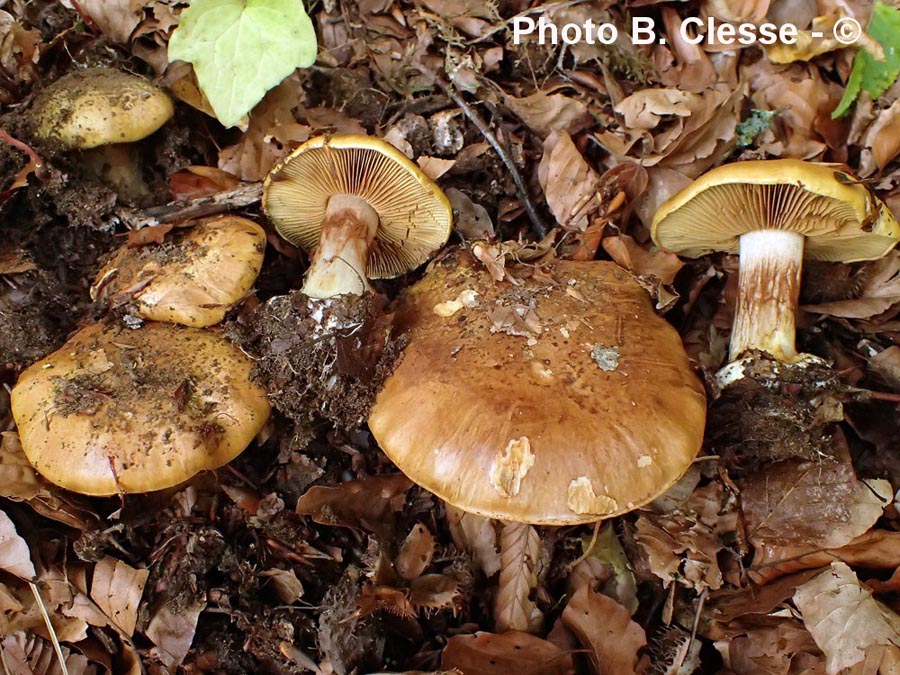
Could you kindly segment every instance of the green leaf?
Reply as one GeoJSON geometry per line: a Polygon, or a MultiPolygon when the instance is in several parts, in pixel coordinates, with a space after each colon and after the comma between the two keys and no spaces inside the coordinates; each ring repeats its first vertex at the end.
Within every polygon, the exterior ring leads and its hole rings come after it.
{"type": "Polygon", "coordinates": [[[315,62],[317,51],[317,42],[314,28],[301,0],[192,0],[189,7],[182,12],[179,25],[170,38],[168,52],[169,61],[178,59],[192,63],[201,89],[209,101],[219,121],[226,127],[233,126],[259,102],[268,91],[299,67],[308,67],[315,62]]]}
{"type": "Polygon", "coordinates": [[[851,73],[843,96],[837,107],[831,114],[832,120],[845,115],[862,90],[866,90],[874,98],[879,96],[891,86],[900,74],[900,11],[895,7],[878,2],[874,7],[868,31],[869,36],[881,44],[884,52],[884,60],[879,61],[865,49],[861,49],[856,55],[851,73]]]}

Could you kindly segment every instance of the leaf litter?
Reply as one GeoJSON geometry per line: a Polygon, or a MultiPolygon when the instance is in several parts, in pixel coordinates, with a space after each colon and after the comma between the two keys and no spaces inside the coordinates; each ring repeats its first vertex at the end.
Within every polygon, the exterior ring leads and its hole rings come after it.
{"type": "MultiPolygon", "coordinates": [[[[237,66],[213,83],[204,58],[216,52],[228,61],[248,45],[228,41],[224,24],[215,26],[216,51],[184,48],[206,2],[171,0],[6,3],[0,14],[0,212],[4,237],[0,258],[0,484],[4,580],[0,587],[0,649],[9,673],[73,673],[510,673],[893,673],[898,666],[900,536],[897,404],[900,399],[898,252],[874,262],[805,269],[800,346],[834,364],[811,380],[787,377],[778,390],[746,388],[734,400],[713,402],[704,457],[663,499],[596,529],[514,526],[459,512],[397,474],[364,427],[365,414],[402,346],[389,304],[418,275],[377,282],[378,302],[327,307],[345,331],[310,341],[318,311],[294,295],[306,257],[268,230],[270,247],[255,292],[227,319],[225,332],[251,356],[278,412],[251,449],[227,467],[167,492],[116,499],[83,498],[50,485],[29,466],[10,417],[8,391],[21,369],[57,348],[73,329],[102,316],[87,294],[90,278],[124,236],[132,246],[159,240],[178,218],[129,232],[132,213],[60,148],[32,147],[22,113],[42,87],[73,69],[103,64],[162,79],[178,100],[176,119],[144,147],[147,178],[163,215],[174,200],[211,200],[261,182],[273,166],[309,137],[334,132],[384,136],[436,180],[452,199],[456,236],[508,291],[501,303],[483,308],[476,292],[454,291],[436,310],[453,319],[472,307],[489,312],[496,332],[519,336],[524,350],[546,330],[529,297],[517,292],[522,274],[541,276],[540,261],[554,257],[612,260],[637,278],[681,334],[700,372],[708,378],[723,361],[735,301],[736,265],[727,255],[686,262],[653,246],[648,229],[658,205],[712,166],[744,159],[791,157],[848,164],[888,206],[900,214],[900,88],[896,84],[895,8],[884,3],[641,0],[627,4],[492,1],[312,3],[304,47],[251,83],[237,66]],[[688,15],[729,23],[794,22],[799,43],[770,48],[693,44],[677,28],[688,15]],[[530,35],[514,43],[510,23],[523,16],[564,22],[609,21],[621,30],[614,44],[547,45],[530,35]],[[858,49],[815,36],[852,16],[866,28],[858,49]],[[653,16],[666,44],[634,45],[627,35],[631,16],[653,16]],[[551,229],[539,237],[528,209],[551,229]]],[[[616,345],[586,345],[614,373],[616,345]]],[[[237,208],[269,228],[253,200],[237,208]]],[[[252,65],[277,56],[272,49],[243,60],[252,65]]]]}

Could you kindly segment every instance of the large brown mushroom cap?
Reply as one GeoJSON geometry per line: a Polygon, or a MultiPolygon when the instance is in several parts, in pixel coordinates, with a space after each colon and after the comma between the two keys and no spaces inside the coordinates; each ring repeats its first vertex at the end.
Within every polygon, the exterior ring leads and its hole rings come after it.
{"type": "Polygon", "coordinates": [[[447,241],[452,226],[452,209],[447,198],[434,182],[403,154],[386,142],[376,138],[353,135],[319,136],[300,146],[270,172],[265,181],[263,208],[282,237],[310,252],[319,245],[321,230],[330,198],[336,195],[352,195],[362,198],[378,215],[379,223],[368,259],[367,274],[368,278],[389,278],[398,276],[418,266],[447,241]]]}
{"type": "Polygon", "coordinates": [[[87,149],[115,143],[128,143],[140,140],[156,131],[174,115],[174,108],[171,98],[163,91],[140,77],[109,68],[99,67],[72,72],[55,81],[40,93],[33,104],[33,119],[36,137],[53,141],[68,149],[87,149]]]}
{"type": "Polygon", "coordinates": [[[266,243],[265,232],[258,224],[244,218],[229,215],[202,221],[185,231],[178,232],[172,241],[159,246],[123,247],[101,270],[91,290],[92,299],[108,299],[111,304],[133,302],[138,314],[145,319],[199,327],[211,326],[220,322],[228,310],[241,301],[252,288],[262,266],[266,243]]]}
{"type": "Polygon", "coordinates": [[[11,405],[25,454],[37,470],[51,482],[80,493],[92,495],[155,491],[181,483],[202,470],[213,469],[233,460],[251,442],[270,414],[265,392],[249,378],[253,364],[235,347],[214,332],[149,322],[136,331],[118,325],[94,324],[78,332],[58,351],[24,370],[11,393],[11,405]]]}
{"type": "Polygon", "coordinates": [[[539,524],[561,525],[588,522],[620,514],[653,500],[680,478],[700,450],[705,418],[705,396],[674,329],[656,315],[646,294],[628,273],[612,263],[557,261],[549,269],[554,281],[535,276],[519,287],[496,283],[464,253],[434,263],[424,279],[409,289],[397,314],[401,329],[408,332],[409,342],[401,361],[376,398],[368,423],[381,448],[407,476],[454,506],[489,517],[539,524]]]}
{"type": "Polygon", "coordinates": [[[792,159],[739,162],[721,166],[710,171],[663,204],[655,215],[652,227],[653,241],[663,248],[690,257],[698,257],[714,251],[737,253],[741,235],[754,230],[778,229],[792,231],[805,236],[804,256],[810,259],[847,262],[881,258],[900,240],[900,225],[887,208],[857,179],[840,169],[840,165],[821,164],[792,159]]]}

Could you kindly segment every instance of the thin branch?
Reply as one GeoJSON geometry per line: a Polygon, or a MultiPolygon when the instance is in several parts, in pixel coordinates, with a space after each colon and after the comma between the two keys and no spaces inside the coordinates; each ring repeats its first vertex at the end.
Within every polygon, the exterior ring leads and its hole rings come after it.
{"type": "Polygon", "coordinates": [[[515,184],[519,198],[524,206],[536,235],[542,239],[547,235],[548,230],[530,198],[526,185],[515,163],[507,151],[492,132],[487,123],[450,85],[438,76],[420,66],[419,70],[425,75],[434,77],[436,84],[446,96],[451,99],[454,103],[476,127],[498,155],[510,174],[515,184]]]}
{"type": "Polygon", "coordinates": [[[134,230],[163,223],[170,223],[224,213],[251,205],[259,201],[262,195],[262,183],[247,183],[234,189],[191,200],[183,200],[141,210],[121,208],[115,212],[123,224],[130,229],[134,230]]]}

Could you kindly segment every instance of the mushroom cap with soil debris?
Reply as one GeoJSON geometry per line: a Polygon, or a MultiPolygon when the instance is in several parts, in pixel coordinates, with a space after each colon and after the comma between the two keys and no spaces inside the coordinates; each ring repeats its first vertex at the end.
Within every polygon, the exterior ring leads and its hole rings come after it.
{"type": "Polygon", "coordinates": [[[107,301],[113,308],[125,307],[144,319],[174,323],[198,328],[211,326],[222,321],[227,311],[243,300],[252,288],[262,266],[266,243],[265,232],[259,225],[245,218],[229,215],[198,222],[188,229],[179,230],[161,245],[123,246],[101,270],[91,289],[91,299],[107,301]]]}
{"type": "Polygon", "coordinates": [[[241,454],[269,418],[269,405],[264,390],[251,381],[252,362],[216,332],[151,322],[134,331],[119,324],[97,323],[78,331],[61,349],[24,370],[11,393],[11,405],[25,454],[34,467],[48,480],[70,490],[89,495],[147,492],[175,486],[201,471],[219,467],[241,454]]]}
{"type": "Polygon", "coordinates": [[[175,114],[171,98],[162,90],[140,77],[105,67],[96,67],[70,73],[60,78],[43,90],[37,97],[32,107],[35,135],[42,140],[55,142],[67,149],[83,150],[116,143],[130,143],[143,139],[157,130],[175,114]]]}
{"type": "Polygon", "coordinates": [[[537,270],[519,286],[496,282],[467,254],[458,252],[432,264],[426,276],[403,295],[397,314],[397,325],[410,340],[401,361],[378,395],[368,423],[381,448],[407,476],[454,506],[484,516],[533,524],[562,525],[590,522],[627,512],[656,498],[681,477],[701,449],[706,410],[704,390],[694,374],[676,331],[654,312],[646,293],[629,274],[613,263],[558,261],[537,270]]]}
{"type": "Polygon", "coordinates": [[[436,184],[414,163],[390,144],[377,138],[357,135],[319,136],[301,145],[271,171],[266,179],[262,201],[265,212],[283,238],[314,254],[303,290],[308,296],[322,298],[347,293],[361,294],[369,288],[366,278],[393,278],[411,270],[424,262],[448,240],[452,223],[452,209],[447,198],[436,184]]]}

